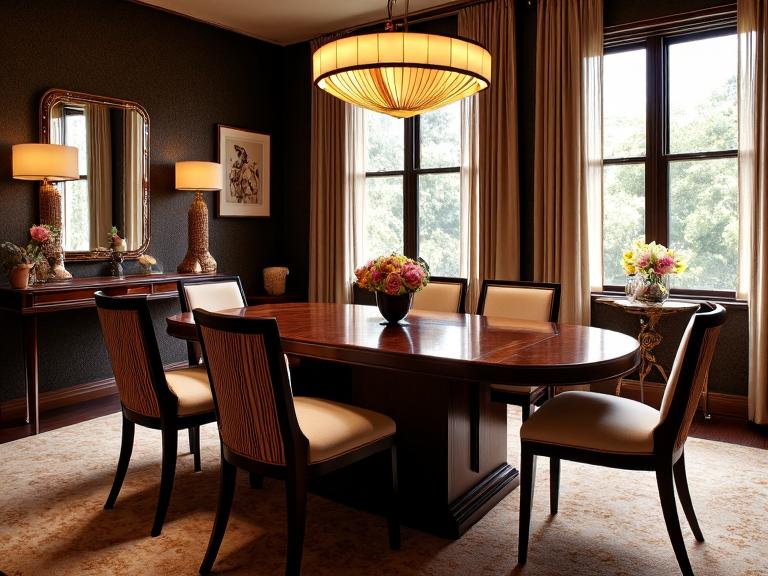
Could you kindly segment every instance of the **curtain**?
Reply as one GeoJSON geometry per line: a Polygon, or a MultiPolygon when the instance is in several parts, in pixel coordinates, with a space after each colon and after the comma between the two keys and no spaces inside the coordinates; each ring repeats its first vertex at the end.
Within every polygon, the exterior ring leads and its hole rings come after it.
{"type": "Polygon", "coordinates": [[[458,35],[482,44],[491,53],[493,65],[491,83],[488,89],[462,102],[462,131],[461,140],[462,154],[461,177],[462,212],[462,273],[469,278],[468,311],[475,312],[480,285],[483,279],[519,279],[520,261],[519,161],[517,127],[517,90],[515,70],[515,29],[514,6],[512,0],[494,0],[460,10],[458,17],[458,35]]]}
{"type": "Polygon", "coordinates": [[[144,183],[143,159],[144,120],[138,112],[127,110],[124,115],[123,126],[123,146],[125,162],[123,169],[123,203],[124,225],[123,233],[129,251],[139,249],[144,238],[143,229],[144,223],[143,219],[144,183]]]}
{"type": "Polygon", "coordinates": [[[90,215],[89,221],[90,227],[90,246],[106,246],[107,235],[113,225],[112,194],[112,153],[110,111],[108,106],[86,104],[84,110],[87,132],[88,168],[88,180],[90,215]]]}
{"type": "MultiPolygon", "coordinates": [[[[309,300],[319,302],[350,302],[354,267],[360,264],[355,249],[360,246],[361,222],[365,173],[363,164],[364,144],[364,132],[363,111],[313,87],[312,94],[311,154],[309,300]]],[[[327,38],[311,42],[312,51],[331,39],[327,38]]]]}
{"type": "Polygon", "coordinates": [[[561,322],[590,324],[590,289],[600,285],[601,255],[602,154],[601,131],[602,114],[601,95],[603,28],[603,0],[541,0],[537,10],[536,91],[534,174],[534,279],[538,281],[560,282],[561,286],[561,322]]]}
{"type": "Polygon", "coordinates": [[[737,28],[739,44],[739,171],[740,273],[738,295],[747,298],[749,305],[749,361],[748,418],[758,424],[768,424],[768,244],[768,133],[768,119],[766,115],[766,95],[768,91],[768,65],[766,61],[766,37],[768,33],[768,0],[739,0],[737,7],[737,28]]]}

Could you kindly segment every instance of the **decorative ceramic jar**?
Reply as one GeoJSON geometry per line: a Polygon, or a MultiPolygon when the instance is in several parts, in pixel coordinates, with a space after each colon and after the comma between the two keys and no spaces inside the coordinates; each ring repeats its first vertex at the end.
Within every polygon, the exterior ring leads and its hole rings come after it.
{"type": "Polygon", "coordinates": [[[383,292],[376,291],[376,300],[379,311],[388,323],[396,323],[405,318],[410,310],[413,296],[413,292],[408,292],[401,295],[389,295],[383,292]]]}
{"type": "Polygon", "coordinates": [[[9,282],[12,288],[19,289],[27,288],[29,282],[30,272],[33,266],[34,265],[25,263],[23,264],[18,264],[8,272],[9,282]]]}
{"type": "Polygon", "coordinates": [[[286,289],[286,277],[289,273],[289,269],[285,267],[268,267],[263,270],[264,288],[268,295],[281,295],[285,293],[286,289]]]}

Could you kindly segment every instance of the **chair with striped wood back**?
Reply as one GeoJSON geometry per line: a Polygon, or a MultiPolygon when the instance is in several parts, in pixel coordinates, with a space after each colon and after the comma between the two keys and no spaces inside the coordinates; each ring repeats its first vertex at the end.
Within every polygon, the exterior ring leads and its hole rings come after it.
{"type": "Polygon", "coordinates": [[[207,574],[212,568],[225,532],[232,504],[237,467],[254,474],[285,479],[288,504],[288,540],[286,574],[299,575],[301,570],[308,480],[348,465],[383,451],[389,451],[392,500],[388,522],[390,547],[399,548],[399,526],[397,508],[397,476],[394,420],[385,415],[361,408],[327,400],[292,395],[288,365],[282,351],[277,322],[274,318],[252,318],[212,313],[197,308],[194,313],[212,388],[222,448],[221,472],[217,512],[207,551],[200,568],[200,574],[207,574]]]}
{"type": "Polygon", "coordinates": [[[199,425],[214,421],[213,399],[205,370],[198,367],[165,371],[159,352],[146,296],[112,297],[96,291],[95,299],[105,344],[109,355],[122,407],[122,434],[121,449],[114,481],[105,505],[106,510],[113,507],[123,484],[132,452],[136,424],[162,431],[162,466],[159,498],[152,530],[153,537],[160,534],[169,505],[175,474],[178,430],[189,429],[190,450],[193,454],[195,471],[201,470],[199,436],[199,425]]]}
{"type": "MultiPolygon", "coordinates": [[[[547,322],[558,322],[560,299],[560,284],[502,280],[483,280],[477,311],[480,315],[547,322]]],[[[549,389],[543,386],[494,384],[491,388],[491,400],[521,406],[524,422],[535,408],[536,403],[546,398],[549,389]]]]}

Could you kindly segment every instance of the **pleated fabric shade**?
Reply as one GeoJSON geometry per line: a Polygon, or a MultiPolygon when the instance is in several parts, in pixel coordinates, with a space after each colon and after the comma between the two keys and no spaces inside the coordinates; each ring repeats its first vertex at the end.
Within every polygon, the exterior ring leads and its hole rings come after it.
{"type": "Polygon", "coordinates": [[[319,88],[340,99],[367,109],[401,118],[406,118],[438,108],[485,89],[491,82],[491,54],[477,43],[443,35],[403,32],[384,32],[349,37],[330,42],[317,49],[313,55],[313,81],[319,88]]]}

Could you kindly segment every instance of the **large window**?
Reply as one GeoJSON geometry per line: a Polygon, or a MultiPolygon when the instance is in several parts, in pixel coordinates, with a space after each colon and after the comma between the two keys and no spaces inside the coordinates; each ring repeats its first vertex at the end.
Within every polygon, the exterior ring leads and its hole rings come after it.
{"type": "Polygon", "coordinates": [[[366,150],[366,174],[363,253],[367,259],[397,251],[402,252],[412,257],[421,256],[430,265],[431,273],[440,276],[460,276],[461,241],[459,168],[460,164],[460,102],[410,119],[402,120],[365,110],[366,150]]]}
{"type": "Polygon", "coordinates": [[[688,255],[689,269],[674,280],[673,289],[734,295],[737,279],[738,202],[737,157],[737,97],[736,92],[737,44],[734,29],[721,29],[693,34],[669,36],[653,35],[641,42],[607,49],[604,60],[603,105],[604,125],[604,247],[603,280],[607,288],[624,284],[620,254],[637,239],[655,240],[688,255]]]}

